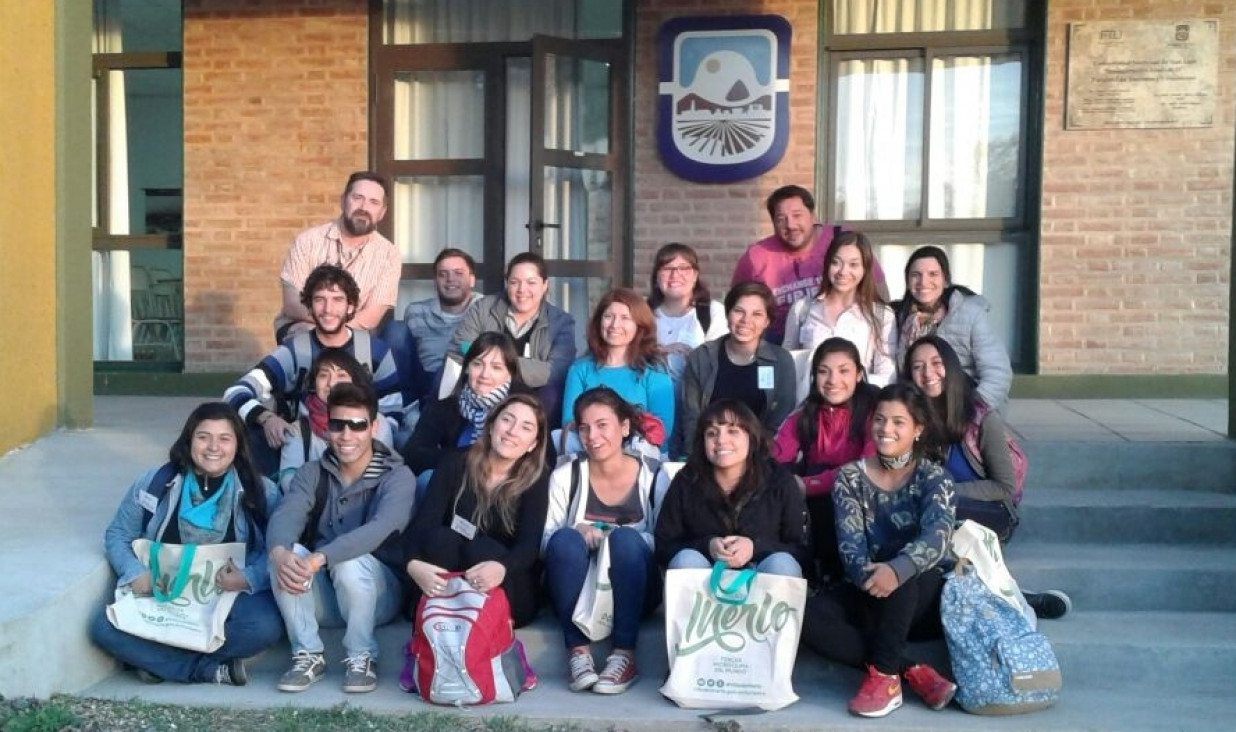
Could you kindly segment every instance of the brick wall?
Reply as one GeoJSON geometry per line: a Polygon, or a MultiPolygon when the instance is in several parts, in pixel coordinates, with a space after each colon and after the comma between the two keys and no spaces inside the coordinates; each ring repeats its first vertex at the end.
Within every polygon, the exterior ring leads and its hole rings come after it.
{"type": "Polygon", "coordinates": [[[1236,5],[1224,2],[1129,0],[1117,3],[1091,0],[1053,0],[1049,3],[1044,149],[1040,294],[1040,372],[1045,373],[1224,373],[1227,365],[1229,267],[1231,251],[1234,116],[1233,91],[1236,68],[1236,5]],[[1220,22],[1220,56],[1216,123],[1208,128],[1157,130],[1064,130],[1068,24],[1072,21],[1134,19],[1218,18],[1220,22]]]}
{"type": "Polygon", "coordinates": [[[781,185],[795,183],[812,189],[816,151],[815,128],[818,3],[814,0],[768,0],[760,3],[749,0],[637,0],[634,129],[634,283],[642,292],[647,289],[653,255],[660,246],[673,240],[689,244],[700,253],[702,278],[718,295],[727,289],[737,259],[747,245],[773,231],[763,204],[768,194],[781,185]],[[778,165],[760,177],[731,184],[707,185],[683,181],[665,168],[660,159],[656,143],[657,35],[662,22],[681,15],[771,14],[784,16],[794,26],[791,47],[790,131],[787,151],[778,165]]]}
{"type": "Polygon", "coordinates": [[[184,4],[184,132],[185,144],[184,239],[186,371],[199,372],[240,371],[273,348],[272,321],[280,305],[279,267],[293,236],[300,229],[327,221],[337,214],[342,185],[350,171],[366,167],[368,156],[368,2],[361,0],[186,0],[184,4]]]}

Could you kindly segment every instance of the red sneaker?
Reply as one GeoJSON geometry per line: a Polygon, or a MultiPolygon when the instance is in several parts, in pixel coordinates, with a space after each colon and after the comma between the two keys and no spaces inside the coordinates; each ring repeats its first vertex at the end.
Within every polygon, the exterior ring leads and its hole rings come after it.
{"type": "Polygon", "coordinates": [[[614,653],[607,657],[606,664],[597,681],[592,687],[592,691],[599,694],[619,694],[624,692],[639,679],[636,665],[632,657],[623,653],[614,653]]]}
{"type": "Polygon", "coordinates": [[[868,665],[868,674],[858,692],[850,701],[848,705],[849,712],[855,715],[874,718],[886,716],[902,705],[902,697],[900,679],[897,675],[888,675],[880,673],[875,667],[868,665]]]}
{"type": "Polygon", "coordinates": [[[941,710],[952,700],[957,690],[956,684],[946,679],[931,667],[925,664],[917,664],[906,669],[903,675],[912,690],[933,710],[941,710]]]}

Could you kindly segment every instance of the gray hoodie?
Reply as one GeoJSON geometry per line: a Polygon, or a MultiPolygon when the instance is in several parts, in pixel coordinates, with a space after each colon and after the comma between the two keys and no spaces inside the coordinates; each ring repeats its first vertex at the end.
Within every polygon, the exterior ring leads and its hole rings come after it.
{"type": "Polygon", "coordinates": [[[392,560],[398,565],[399,538],[411,518],[414,501],[415,478],[400,456],[379,442],[374,441],[372,459],[363,474],[350,485],[344,486],[333,450],[328,449],[321,460],[308,462],[295,474],[278,507],[270,519],[267,534],[267,547],[283,546],[290,549],[302,534],[313,506],[320,472],[325,470],[328,480],[327,500],[318,523],[318,540],[311,550],[323,553],[329,566],[367,554],[377,554],[384,543],[394,548],[391,557],[377,556],[385,561],[392,560]]]}

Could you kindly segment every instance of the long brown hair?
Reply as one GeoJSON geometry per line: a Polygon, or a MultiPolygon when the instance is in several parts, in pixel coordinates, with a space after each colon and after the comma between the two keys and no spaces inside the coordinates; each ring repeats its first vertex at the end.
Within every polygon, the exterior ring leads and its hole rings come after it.
{"type": "Polygon", "coordinates": [[[534,485],[545,471],[545,450],[548,439],[547,421],[541,403],[533,394],[517,393],[509,396],[492,409],[486,419],[481,434],[468,450],[465,460],[465,484],[463,489],[472,491],[477,501],[471,522],[481,531],[485,531],[488,515],[492,509],[497,508],[502,528],[509,533],[514,531],[517,498],[534,485]],[[536,418],[538,434],[533,449],[518,459],[502,481],[491,490],[486,490],[490,470],[494,424],[500,415],[515,404],[522,404],[532,409],[536,418]]]}
{"type": "Polygon", "coordinates": [[[631,343],[627,345],[626,365],[637,371],[642,371],[651,366],[661,366],[664,361],[657,337],[656,321],[647,303],[635,290],[628,288],[616,288],[603,295],[595,307],[587,329],[587,340],[589,353],[599,366],[605,363],[609,348],[602,335],[602,318],[609,306],[616,303],[625,305],[629,310],[637,331],[631,343]]]}
{"type": "Polygon", "coordinates": [[[863,277],[856,286],[856,300],[863,318],[869,325],[877,350],[886,355],[887,347],[880,335],[883,323],[876,313],[877,306],[886,304],[877,289],[873,270],[875,259],[872,245],[869,238],[863,233],[855,231],[844,231],[833,237],[825,256],[821,282],[816,297],[826,296],[834,290],[829,275],[832,261],[843,246],[853,246],[858,250],[864,271],[863,277]]]}

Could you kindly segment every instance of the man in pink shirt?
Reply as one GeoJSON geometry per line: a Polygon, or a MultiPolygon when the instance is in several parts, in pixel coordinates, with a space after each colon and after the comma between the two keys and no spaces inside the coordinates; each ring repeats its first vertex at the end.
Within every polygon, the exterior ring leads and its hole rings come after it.
{"type": "MultiPolygon", "coordinates": [[[[733,275],[731,286],[746,281],[761,281],[773,291],[776,303],[773,319],[765,334],[766,340],[780,345],[784,337],[786,316],[796,300],[817,295],[824,275],[825,257],[834,235],[844,229],[839,225],[826,225],[816,222],[814,212],[815,202],[811,193],[801,186],[789,185],[775,190],[767,200],[767,209],[775,230],[774,234],[751,245],[739,260],[733,275]]],[[[874,268],[875,279],[882,298],[887,299],[888,294],[883,272],[876,261],[874,268]]]]}
{"type": "Polygon", "coordinates": [[[395,306],[402,267],[402,253],[375,229],[386,214],[390,185],[384,177],[369,171],[359,171],[350,175],[341,198],[341,215],[333,221],[306,230],[297,235],[285,259],[281,274],[282,308],[275,320],[276,343],[280,343],[293,332],[312,329],[314,325],[311,315],[301,302],[300,293],[309,274],[319,265],[332,264],[341,267],[353,277],[360,289],[359,305],[350,323],[353,328],[373,330],[383,323],[395,306]]]}

